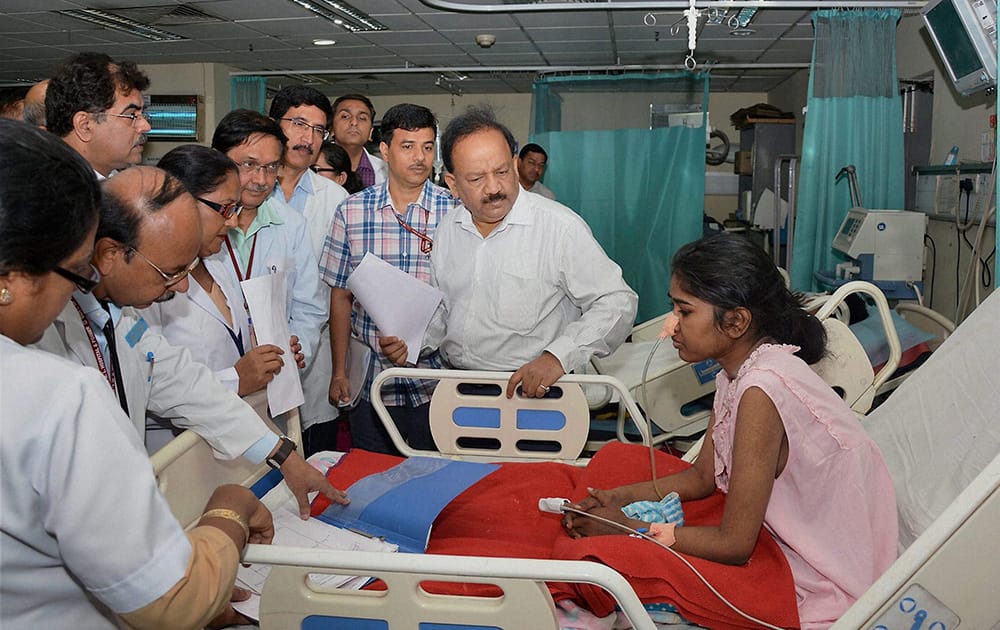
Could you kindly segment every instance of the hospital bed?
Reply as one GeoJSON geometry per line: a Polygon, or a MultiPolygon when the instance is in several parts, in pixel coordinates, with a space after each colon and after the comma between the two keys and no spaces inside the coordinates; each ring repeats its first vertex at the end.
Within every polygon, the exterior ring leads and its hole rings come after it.
{"type": "MultiPolygon", "coordinates": [[[[877,392],[881,391],[898,366],[902,352],[888,303],[881,291],[869,282],[856,281],[843,284],[832,295],[814,296],[812,304],[826,328],[831,352],[815,369],[843,396],[854,410],[862,415],[870,409],[877,392]],[[882,368],[876,373],[864,348],[846,323],[845,299],[851,294],[864,294],[873,302],[887,357],[882,368]]],[[[607,357],[591,360],[598,373],[613,376],[623,382],[660,432],[653,439],[655,443],[703,432],[707,427],[711,413],[711,402],[702,402],[715,391],[715,376],[719,367],[713,360],[693,364],[683,361],[667,340],[656,347],[652,360],[648,358],[662,327],[665,315],[636,326],[632,333],[632,340],[607,357]]],[[[618,439],[623,440],[623,424],[628,416],[622,408],[618,421],[618,439]]]]}
{"type": "MultiPolygon", "coordinates": [[[[902,555],[838,622],[835,628],[956,628],[993,628],[1000,619],[1000,602],[994,587],[1000,580],[1000,549],[991,541],[1000,521],[1000,431],[998,424],[1000,380],[991,360],[1000,354],[1000,336],[995,334],[995,323],[1000,317],[1000,292],[984,302],[919,370],[863,422],[884,453],[895,483],[899,510],[902,555]]],[[[246,560],[276,564],[265,588],[261,606],[263,628],[295,628],[310,615],[356,616],[389,620],[388,628],[417,628],[420,621],[506,628],[554,628],[553,604],[542,582],[571,578],[599,585],[611,592],[637,628],[654,627],[628,583],[616,572],[595,563],[556,561],[509,561],[505,559],[305,550],[251,545],[246,560]],[[389,594],[362,592],[317,593],[305,583],[307,573],[325,571],[379,576],[389,584],[389,594]],[[419,587],[421,581],[432,580],[496,583],[505,593],[499,600],[431,595],[419,587]]],[[[173,506],[181,489],[174,484],[165,490],[173,506]]],[[[206,492],[227,478],[199,480],[206,492]]],[[[455,457],[479,457],[477,453],[456,453],[455,457]]],[[[200,457],[211,457],[207,448],[201,448],[200,457]]],[[[169,472],[157,466],[161,477],[169,472]]]]}

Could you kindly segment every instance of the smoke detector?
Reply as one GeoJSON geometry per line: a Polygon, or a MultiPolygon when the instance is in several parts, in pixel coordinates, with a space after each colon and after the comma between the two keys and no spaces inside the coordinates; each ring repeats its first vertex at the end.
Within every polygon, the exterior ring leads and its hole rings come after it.
{"type": "Polygon", "coordinates": [[[484,34],[476,34],[475,41],[478,46],[482,48],[489,48],[493,46],[496,41],[496,36],[492,34],[484,34]]]}

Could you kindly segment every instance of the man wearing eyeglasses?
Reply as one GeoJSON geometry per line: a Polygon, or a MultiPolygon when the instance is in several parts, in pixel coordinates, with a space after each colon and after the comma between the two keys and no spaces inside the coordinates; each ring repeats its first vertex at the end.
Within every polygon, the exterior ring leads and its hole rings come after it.
{"type": "Polygon", "coordinates": [[[318,267],[305,218],[273,194],[288,139],[275,121],[254,110],[239,109],[228,113],[220,122],[213,135],[212,148],[224,153],[237,164],[240,176],[242,209],[236,228],[230,229],[220,252],[203,260],[213,277],[237,289],[242,280],[284,272],[287,282],[286,308],[293,337],[292,349],[296,354],[295,361],[301,370],[311,364],[316,353],[322,325],[327,321],[327,305],[320,287],[318,267]]]}
{"type": "Polygon", "coordinates": [[[83,52],[68,58],[51,78],[45,97],[45,117],[47,129],[59,136],[89,162],[101,180],[110,176],[115,172],[141,162],[147,133],[151,128],[146,116],[142,91],[149,87],[149,79],[131,62],[116,62],[103,53],[83,52]]]}
{"type": "MultiPolygon", "coordinates": [[[[333,380],[330,387],[330,399],[347,402],[360,387],[362,400],[349,416],[353,446],[393,454],[396,450],[368,400],[370,385],[375,375],[391,365],[379,351],[379,338],[383,336],[362,306],[347,288],[347,280],[368,251],[424,282],[430,282],[430,255],[438,222],[456,203],[448,192],[429,181],[435,155],[436,119],[428,108],[411,104],[400,104],[389,109],[383,117],[381,152],[388,166],[388,177],[385,183],[365,189],[351,196],[338,207],[320,262],[324,281],[331,286],[331,334],[333,345],[333,380]],[[375,353],[363,383],[348,382],[347,350],[352,335],[365,343],[375,353]]],[[[428,423],[428,409],[433,383],[419,380],[396,380],[392,386],[383,389],[383,399],[401,435],[415,449],[434,449],[428,423]]],[[[435,353],[420,360],[417,367],[438,368],[442,364],[435,353]]]]}
{"type": "Polygon", "coordinates": [[[79,286],[70,303],[46,332],[37,347],[100,370],[131,420],[138,435],[145,439],[147,412],[172,420],[179,428],[192,428],[226,459],[241,456],[257,464],[269,457],[280,469],[308,515],[307,493],[318,489],[339,502],[344,495],[333,488],[280,438],[266,427],[257,414],[233,392],[217,381],[209,368],[193,361],[187,349],[170,345],[161,335],[151,332],[133,307],[141,308],[176,291],[186,291],[189,273],[194,267],[202,237],[196,202],[176,178],[155,167],[137,166],[121,173],[103,183],[103,198],[89,277],[82,276],[79,271],[61,270],[79,286]]]}
{"type": "MultiPolygon", "coordinates": [[[[333,114],[329,99],[317,90],[307,86],[293,85],[282,88],[272,99],[269,116],[277,122],[288,139],[278,183],[271,195],[288,204],[305,218],[308,226],[313,253],[319,258],[336,208],[349,194],[337,183],[318,175],[310,169],[318,158],[323,141],[329,137],[329,127],[333,114]]],[[[300,410],[303,433],[303,445],[307,456],[319,450],[337,450],[337,434],[339,423],[332,422],[339,417],[338,407],[330,402],[328,393],[332,371],[329,326],[323,323],[314,360],[301,374],[305,401],[300,410]]],[[[329,303],[329,288],[321,281],[319,285],[322,302],[326,307],[329,303]]]]}

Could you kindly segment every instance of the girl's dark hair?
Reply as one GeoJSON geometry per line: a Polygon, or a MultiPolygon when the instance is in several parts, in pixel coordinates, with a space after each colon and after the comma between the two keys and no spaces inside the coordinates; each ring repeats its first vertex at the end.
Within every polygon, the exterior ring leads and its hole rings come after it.
{"type": "Polygon", "coordinates": [[[57,136],[19,121],[0,118],[0,273],[18,271],[34,275],[40,275],[51,271],[80,247],[98,220],[98,209],[101,203],[101,193],[92,167],[57,136]]]}
{"type": "Polygon", "coordinates": [[[359,176],[355,171],[351,170],[351,160],[345,149],[329,140],[322,144],[320,150],[324,158],[331,168],[334,168],[338,174],[347,173],[347,177],[343,186],[349,194],[353,194],[362,190],[364,186],[359,176]]]}
{"type": "Polygon", "coordinates": [[[686,292],[714,306],[717,325],[722,328],[726,312],[739,307],[747,308],[752,315],[751,332],[755,340],[771,339],[778,343],[798,345],[801,349],[795,354],[811,365],[825,355],[826,341],[825,328],[816,317],[802,309],[801,295],[790,292],[777,268],[765,252],[742,236],[729,233],[720,233],[685,245],[677,251],[672,260],[672,272],[686,292]]]}
{"type": "Polygon", "coordinates": [[[190,144],[173,148],[161,158],[157,166],[178,178],[192,195],[196,197],[210,193],[219,187],[230,172],[239,175],[238,166],[225,154],[215,149],[199,145],[190,144]]]}

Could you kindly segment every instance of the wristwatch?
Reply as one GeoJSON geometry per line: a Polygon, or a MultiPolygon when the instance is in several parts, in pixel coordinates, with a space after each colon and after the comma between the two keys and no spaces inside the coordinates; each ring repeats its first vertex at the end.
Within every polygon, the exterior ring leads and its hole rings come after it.
{"type": "Polygon", "coordinates": [[[276,452],[265,460],[268,466],[277,470],[286,460],[289,456],[296,448],[296,443],[286,436],[282,435],[279,439],[279,446],[276,452]]]}

